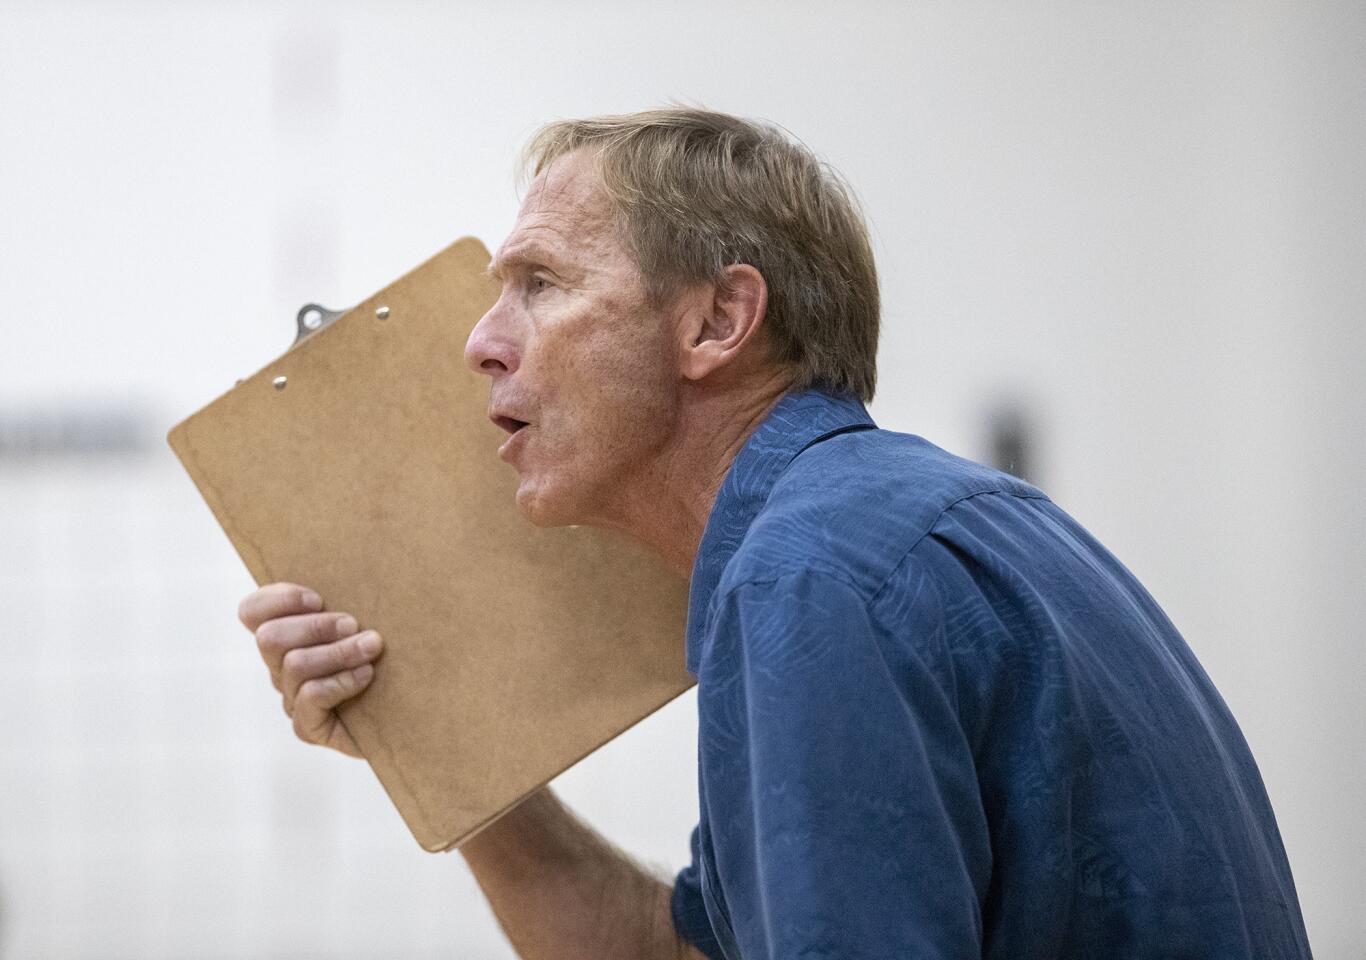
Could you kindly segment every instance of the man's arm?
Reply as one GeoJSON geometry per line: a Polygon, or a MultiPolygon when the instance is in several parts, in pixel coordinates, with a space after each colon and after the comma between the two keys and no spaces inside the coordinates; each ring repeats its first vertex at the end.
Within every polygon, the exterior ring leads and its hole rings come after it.
{"type": "Polygon", "coordinates": [[[460,849],[515,949],[524,960],[558,959],[627,960],[708,960],[677,935],[670,910],[671,887],[648,873],[579,819],[547,787],[466,842],[460,849]]]}
{"type": "MultiPolygon", "coordinates": [[[[571,813],[546,788],[460,847],[508,936],[523,958],[594,958],[598,960],[708,960],[678,937],[672,920],[669,886],[648,874],[571,813]]],[[[312,590],[290,583],[272,583],[253,592],[239,606],[239,619],[252,632],[298,738],[356,756],[361,755],[337,717],[336,707],[360,693],[371,683],[382,646],[374,632],[359,633],[355,619],[340,611],[323,612],[323,600],[312,590]]]]}

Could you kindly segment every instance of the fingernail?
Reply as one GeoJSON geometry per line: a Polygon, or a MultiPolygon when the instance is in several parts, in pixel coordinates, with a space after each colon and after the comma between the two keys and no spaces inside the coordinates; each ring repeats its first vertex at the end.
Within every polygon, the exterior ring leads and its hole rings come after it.
{"type": "Polygon", "coordinates": [[[378,653],[382,646],[382,640],[378,633],[372,631],[368,631],[359,639],[359,645],[361,653],[368,657],[372,657],[378,653]]]}
{"type": "Polygon", "coordinates": [[[356,681],[359,685],[365,685],[372,679],[374,668],[369,664],[365,664],[352,671],[356,681]]]}
{"type": "Polygon", "coordinates": [[[323,601],[320,595],[316,591],[306,589],[302,592],[301,601],[306,609],[317,611],[322,609],[323,605],[323,601]]]}
{"type": "Polygon", "coordinates": [[[347,615],[339,618],[336,622],[335,629],[339,639],[345,638],[355,634],[358,629],[358,622],[353,616],[347,615]]]}

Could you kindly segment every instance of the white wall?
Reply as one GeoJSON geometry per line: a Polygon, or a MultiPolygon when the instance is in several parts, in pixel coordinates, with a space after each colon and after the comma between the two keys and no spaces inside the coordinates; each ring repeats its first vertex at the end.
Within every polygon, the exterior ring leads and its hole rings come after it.
{"type": "MultiPolygon", "coordinates": [[[[722,4],[288,4],[6,3],[0,7],[0,414],[74,403],[151,409],[156,434],[283,350],[302,301],[349,305],[465,232],[496,243],[515,215],[511,158],[538,121],[687,100],[782,122],[845,171],[863,198],[874,227],[887,301],[878,419],[972,456],[984,455],[987,411],[1003,397],[1023,402],[1041,428],[1039,481],[1137,571],[1183,630],[1244,725],[1278,813],[1318,957],[1364,957],[1366,719],[1358,693],[1366,668],[1359,620],[1366,511],[1356,490],[1363,464],[1366,277],[1366,7],[1289,1],[1278,4],[722,4]]],[[[461,861],[418,853],[366,768],[295,744],[233,609],[251,583],[187,480],[159,444],[146,457],[0,464],[0,955],[16,957],[342,956],[510,956],[461,861]]],[[[695,811],[691,697],[683,699],[561,778],[564,795],[611,836],[670,871],[682,864],[695,811]]]]}

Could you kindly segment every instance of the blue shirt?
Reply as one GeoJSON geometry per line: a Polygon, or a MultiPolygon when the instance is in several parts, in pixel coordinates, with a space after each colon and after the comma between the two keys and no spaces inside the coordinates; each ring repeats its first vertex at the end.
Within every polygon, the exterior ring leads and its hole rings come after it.
{"type": "Polygon", "coordinates": [[[786,396],[744,446],[722,485],[699,548],[691,584],[686,663],[698,680],[700,821],[692,836],[693,863],[678,874],[671,907],[679,934],[712,958],[1003,958],[1309,958],[1310,954],[1288,862],[1260,776],[1232,715],[1186,644],[1148,593],[1112,555],[1039,490],[1013,477],[950,455],[920,438],[877,429],[860,402],[847,396],[809,390],[786,396]]]}

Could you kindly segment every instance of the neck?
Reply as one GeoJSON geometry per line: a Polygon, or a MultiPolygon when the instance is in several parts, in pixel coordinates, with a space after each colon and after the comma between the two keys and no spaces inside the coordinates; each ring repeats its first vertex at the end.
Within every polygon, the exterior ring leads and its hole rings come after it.
{"type": "Polygon", "coordinates": [[[690,577],[702,536],[722,483],[740,449],[791,386],[790,378],[776,373],[759,382],[719,389],[687,384],[672,433],[660,456],[620,486],[626,499],[600,524],[618,529],[640,541],[663,558],[667,565],[685,579],[690,577]]]}

